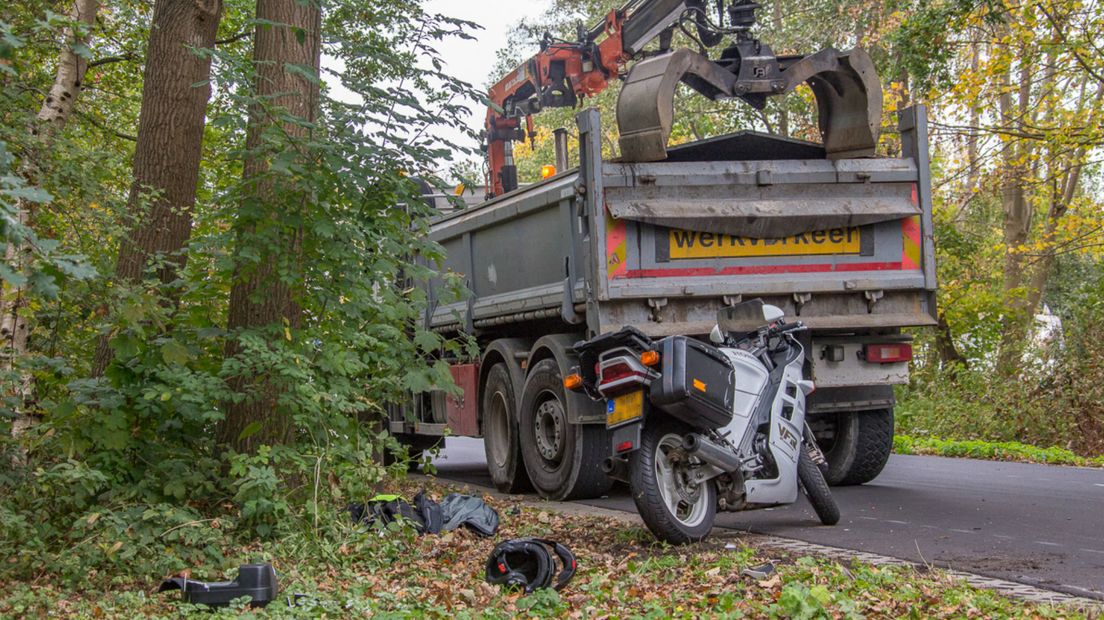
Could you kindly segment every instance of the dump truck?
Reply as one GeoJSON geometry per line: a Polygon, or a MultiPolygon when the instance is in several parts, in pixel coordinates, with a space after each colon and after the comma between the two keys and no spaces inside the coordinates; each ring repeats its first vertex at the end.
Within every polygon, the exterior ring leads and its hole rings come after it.
{"type": "Polygon", "coordinates": [[[579,162],[567,170],[564,143],[557,151],[562,166],[554,176],[448,213],[433,221],[430,235],[447,253],[443,268],[462,277],[470,294],[460,302],[447,302],[439,290],[441,282],[428,282],[425,327],[444,334],[467,333],[479,344],[479,357],[453,360],[450,372],[460,392],[432,391],[389,409],[390,432],[418,451],[447,436],[483,437],[490,476],[505,493],[532,489],[549,499],[591,498],[606,493],[612,482],[599,467],[611,451],[604,404],[563,389],[562,380],[578,363],[571,348],[579,341],[631,325],[653,338],[676,334],[706,337],[722,307],[757,297],[807,325],[805,374],[817,387],[809,398],[808,421],[829,463],[828,477],[832,484],[861,484],[879,475],[892,448],[894,385],[907,383],[912,348],[905,328],[936,324],[936,288],[926,110],[918,105],[898,111],[900,153],[898,157],[851,156],[821,144],[755,132],[742,132],[670,147],[661,161],[603,160],[601,116],[592,108],[576,115],[579,162]]]}

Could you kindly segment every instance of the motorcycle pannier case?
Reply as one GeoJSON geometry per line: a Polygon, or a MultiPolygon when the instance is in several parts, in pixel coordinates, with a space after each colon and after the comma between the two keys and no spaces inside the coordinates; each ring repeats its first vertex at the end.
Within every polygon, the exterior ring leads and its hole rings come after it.
{"type": "Polygon", "coordinates": [[[652,382],[650,389],[650,402],[665,412],[695,427],[712,429],[727,425],[733,417],[734,382],[734,371],[727,358],[715,348],[696,340],[683,336],[672,336],[659,341],[656,348],[661,354],[660,366],[661,378],[652,382]]]}

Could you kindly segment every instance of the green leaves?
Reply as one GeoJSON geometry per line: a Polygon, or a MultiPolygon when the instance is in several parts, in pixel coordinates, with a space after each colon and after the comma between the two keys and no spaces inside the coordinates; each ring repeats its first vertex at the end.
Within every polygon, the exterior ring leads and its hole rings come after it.
{"type": "Polygon", "coordinates": [[[244,428],[238,436],[238,442],[243,441],[254,435],[263,428],[263,423],[259,421],[253,421],[244,428]]]}

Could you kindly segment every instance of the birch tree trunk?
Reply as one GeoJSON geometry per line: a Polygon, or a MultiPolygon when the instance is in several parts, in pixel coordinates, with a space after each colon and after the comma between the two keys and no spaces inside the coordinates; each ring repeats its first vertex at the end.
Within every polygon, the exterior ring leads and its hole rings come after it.
{"type": "MultiPolygon", "coordinates": [[[[157,263],[157,275],[163,284],[171,284],[186,261],[184,248],[190,236],[200,165],[206,109],[209,97],[210,57],[196,51],[211,49],[214,45],[222,8],[222,0],[156,0],[145,65],[137,141],[132,166],[134,180],[128,198],[127,213],[137,214],[147,202],[150,211],[142,216],[121,243],[116,269],[116,279],[120,282],[140,281],[152,261],[157,263]]],[[[107,336],[100,339],[94,363],[94,374],[101,375],[112,357],[107,336]]]]}
{"type": "MultiPolygon", "coordinates": [[[[43,153],[49,151],[57,135],[65,126],[80,94],[89,61],[72,51],[78,44],[87,45],[87,29],[93,25],[100,6],[99,0],[75,0],[70,16],[77,25],[65,29],[54,81],[29,130],[34,142],[34,150],[23,159],[19,173],[31,185],[37,185],[41,172],[39,162],[43,153]]],[[[28,352],[29,325],[24,309],[27,303],[26,286],[5,284],[0,295],[0,338],[4,341],[0,352],[0,367],[11,376],[18,376],[14,384],[4,386],[5,393],[19,402],[12,428],[12,436],[19,436],[34,424],[34,419],[26,409],[33,396],[32,376],[25,372],[15,373],[18,361],[28,352]]],[[[8,244],[5,250],[5,260],[19,271],[27,273],[30,267],[32,248],[25,244],[8,244]]],[[[17,204],[19,222],[24,226],[32,226],[34,221],[34,203],[20,199],[17,204]]]]}
{"type": "MultiPolygon", "coordinates": [[[[312,67],[316,76],[320,67],[321,11],[316,0],[257,0],[257,18],[260,22],[254,37],[255,97],[266,105],[255,105],[251,110],[243,178],[252,185],[253,197],[243,209],[261,213],[239,218],[237,235],[240,251],[241,243],[264,243],[259,264],[248,264],[238,254],[229,306],[228,327],[232,331],[283,324],[289,333],[301,325],[301,310],[281,266],[294,265],[301,253],[302,227],[290,231],[281,221],[284,207],[301,196],[302,190],[266,174],[270,164],[264,148],[265,133],[276,126],[291,140],[306,138],[309,130],[300,124],[278,120],[269,113],[272,108],[281,108],[292,116],[310,121],[316,118],[320,93],[318,83],[290,70],[293,66],[312,67]]],[[[293,439],[292,419],[278,404],[280,388],[265,377],[246,372],[230,379],[230,385],[236,392],[248,395],[243,401],[226,404],[226,416],[218,430],[219,441],[239,451],[254,451],[258,446],[288,443],[293,439]],[[255,422],[260,424],[258,431],[243,438],[243,431],[255,422]]],[[[229,358],[241,352],[238,342],[232,339],[225,350],[229,358]]]]}

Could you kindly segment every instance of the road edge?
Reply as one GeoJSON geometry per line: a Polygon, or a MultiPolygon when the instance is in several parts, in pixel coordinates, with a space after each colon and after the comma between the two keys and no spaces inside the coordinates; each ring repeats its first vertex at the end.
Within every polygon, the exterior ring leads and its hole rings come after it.
{"type": "MultiPolygon", "coordinates": [[[[909,566],[915,568],[936,568],[953,577],[961,579],[973,587],[994,591],[1013,598],[1038,603],[1064,605],[1085,611],[1104,612],[1104,602],[1064,592],[935,565],[930,565],[890,556],[808,542],[779,536],[749,532],[735,528],[716,527],[713,529],[728,533],[739,532],[745,540],[757,546],[786,552],[827,557],[838,560],[856,559],[876,566],[909,566]]],[[[529,495],[514,495],[502,493],[493,488],[420,473],[410,473],[410,479],[433,481],[471,490],[480,495],[520,503],[524,505],[554,512],[578,514],[610,518],[643,527],[643,522],[636,513],[587,505],[580,503],[543,500],[529,495]]]]}

